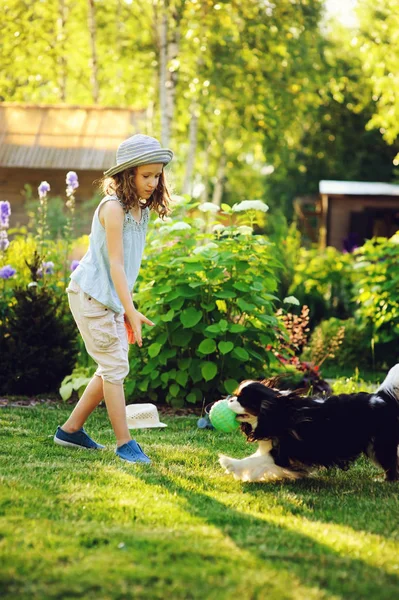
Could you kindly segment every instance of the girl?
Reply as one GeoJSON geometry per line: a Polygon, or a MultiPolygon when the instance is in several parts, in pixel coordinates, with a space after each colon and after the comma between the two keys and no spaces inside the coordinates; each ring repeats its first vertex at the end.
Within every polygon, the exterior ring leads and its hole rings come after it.
{"type": "Polygon", "coordinates": [[[96,372],[67,421],[55,433],[54,442],[63,446],[96,449],[105,448],[89,437],[83,428],[85,421],[99,403],[104,398],[117,443],[116,453],[121,459],[131,462],[151,462],[139,445],[131,438],[127,423],[123,381],[129,371],[128,352],[128,342],[142,346],[142,324],[155,325],[138,311],[133,303],[131,293],[139,271],[144,245],[150,209],[155,210],[161,218],[168,213],[170,197],[162,168],[171,161],[173,154],[171,150],[163,148],[157,140],[145,135],[137,134],[124,141],[117,150],[116,165],[104,173],[102,185],[105,196],[96,209],[93,219],[88,251],[72,274],[70,283],[67,289],[70,308],[88,352],[98,365],[96,372]]]}

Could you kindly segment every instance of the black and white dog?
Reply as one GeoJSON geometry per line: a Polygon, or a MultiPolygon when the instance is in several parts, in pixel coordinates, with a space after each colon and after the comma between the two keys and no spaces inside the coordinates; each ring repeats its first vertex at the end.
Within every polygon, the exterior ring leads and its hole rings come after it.
{"type": "Polygon", "coordinates": [[[357,393],[333,395],[326,397],[306,397],[290,391],[278,391],[269,382],[243,381],[229,401],[229,408],[236,413],[242,429],[250,442],[259,442],[257,453],[243,459],[236,459],[221,455],[219,461],[226,471],[242,481],[260,481],[276,478],[294,479],[306,476],[313,468],[334,466],[345,469],[363,453],[384,470],[387,482],[399,480],[398,446],[399,442],[399,363],[389,370],[385,380],[375,393],[357,393]]]}

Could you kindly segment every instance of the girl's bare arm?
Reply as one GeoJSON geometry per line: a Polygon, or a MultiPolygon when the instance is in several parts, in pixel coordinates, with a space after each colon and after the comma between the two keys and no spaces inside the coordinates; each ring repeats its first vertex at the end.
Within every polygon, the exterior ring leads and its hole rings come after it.
{"type": "Polygon", "coordinates": [[[124,267],[123,240],[123,234],[124,212],[122,207],[116,202],[107,202],[102,206],[101,215],[105,230],[107,247],[110,265],[110,273],[116,291],[124,309],[126,315],[131,325],[135,339],[140,347],[142,345],[141,332],[141,326],[142,322],[152,325],[154,324],[135,309],[129,288],[124,267]]]}

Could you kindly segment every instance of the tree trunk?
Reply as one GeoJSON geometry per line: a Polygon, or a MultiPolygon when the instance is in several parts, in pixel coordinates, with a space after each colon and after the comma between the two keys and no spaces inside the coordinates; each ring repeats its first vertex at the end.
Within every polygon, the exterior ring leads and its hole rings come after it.
{"type": "Polygon", "coordinates": [[[99,100],[98,70],[98,65],[96,47],[96,34],[95,11],[94,0],[88,0],[88,26],[90,39],[91,57],[90,65],[91,67],[91,81],[93,102],[97,104],[99,100]]]}
{"type": "Polygon", "coordinates": [[[161,130],[161,143],[163,146],[167,146],[169,141],[169,132],[167,116],[166,84],[167,78],[167,45],[168,25],[167,8],[164,3],[163,7],[161,20],[159,30],[159,94],[160,108],[161,130]]]}
{"type": "Polygon", "coordinates": [[[57,27],[58,32],[57,36],[59,52],[58,56],[59,74],[58,79],[59,93],[61,102],[66,102],[67,65],[67,62],[65,52],[65,28],[67,11],[66,8],[65,0],[59,0],[57,27]]]}
{"type": "Polygon", "coordinates": [[[217,171],[216,182],[213,193],[212,202],[220,207],[221,203],[223,193],[225,176],[227,158],[223,148],[223,152],[219,160],[218,169],[217,171]]]}
{"type": "Polygon", "coordinates": [[[174,8],[170,10],[168,45],[168,53],[167,51],[168,62],[166,92],[166,101],[167,117],[169,137],[171,136],[173,122],[175,109],[176,90],[178,79],[178,69],[177,60],[179,52],[180,34],[180,22],[181,16],[179,15],[175,3],[174,8]]]}
{"type": "Polygon", "coordinates": [[[186,170],[182,190],[182,194],[192,194],[192,178],[194,169],[197,145],[198,121],[199,116],[198,113],[198,103],[193,101],[190,112],[191,118],[190,117],[189,136],[189,147],[186,165],[186,170]]]}
{"type": "Polygon", "coordinates": [[[210,149],[210,145],[205,149],[203,165],[204,163],[204,188],[201,194],[201,201],[204,203],[209,201],[209,165],[210,161],[209,159],[210,149]]]}
{"type": "MultiPolygon", "coordinates": [[[[175,108],[175,99],[178,76],[178,66],[176,61],[179,52],[180,34],[180,25],[181,15],[176,5],[171,6],[169,0],[163,0],[161,21],[159,29],[159,89],[161,124],[161,143],[165,146],[168,146],[171,134],[175,108]]],[[[182,11],[183,5],[179,7],[182,11]]]]}

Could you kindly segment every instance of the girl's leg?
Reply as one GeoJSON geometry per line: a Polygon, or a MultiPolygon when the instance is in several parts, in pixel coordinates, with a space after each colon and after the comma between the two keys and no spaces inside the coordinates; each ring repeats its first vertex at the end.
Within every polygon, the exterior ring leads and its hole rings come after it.
{"type": "MultiPolygon", "coordinates": [[[[88,417],[104,397],[109,417],[116,437],[118,447],[132,440],[127,424],[125,399],[123,384],[113,384],[102,377],[110,374],[117,380],[123,381],[129,371],[128,354],[128,345],[123,313],[115,314],[111,311],[106,311],[104,306],[104,314],[100,317],[89,315],[93,308],[93,301],[88,302],[87,297],[73,281],[72,286],[68,295],[71,310],[83,339],[88,353],[99,366],[98,372],[91,380],[78,403],[68,419],[62,427],[64,431],[71,433],[80,429],[88,417]],[[94,318],[98,324],[96,331],[96,338],[93,334],[93,328],[89,327],[89,323],[93,323],[94,318]],[[110,342],[109,352],[104,353],[104,341],[110,342]],[[119,348],[115,348],[114,341],[119,343],[119,348]],[[103,335],[98,336],[101,329],[103,335]]],[[[94,309],[98,312],[98,306],[94,304],[94,309]]]]}
{"type": "Polygon", "coordinates": [[[118,448],[132,439],[127,425],[126,412],[126,405],[123,384],[114,384],[104,380],[103,385],[105,402],[110,420],[115,434],[118,448]]]}
{"type": "Polygon", "coordinates": [[[89,383],[79,401],[76,405],[74,409],[62,428],[65,432],[72,433],[78,431],[83,425],[87,419],[104,397],[103,381],[100,376],[95,375],[89,383]]]}
{"type": "Polygon", "coordinates": [[[117,441],[117,446],[121,446],[132,439],[127,425],[126,416],[126,406],[125,402],[124,389],[122,384],[115,384],[105,381],[99,376],[95,375],[86,388],[82,396],[62,428],[65,432],[72,433],[79,430],[83,425],[89,416],[104,397],[108,413],[117,441]]]}

